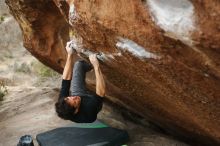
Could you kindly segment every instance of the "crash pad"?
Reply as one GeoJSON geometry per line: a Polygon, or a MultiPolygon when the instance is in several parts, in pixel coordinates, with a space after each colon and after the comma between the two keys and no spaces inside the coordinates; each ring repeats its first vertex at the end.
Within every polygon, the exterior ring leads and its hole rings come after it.
{"type": "Polygon", "coordinates": [[[62,127],[58,128],[38,134],[36,138],[40,146],[105,146],[120,146],[124,144],[128,141],[129,137],[127,132],[126,131],[111,127],[99,121],[97,121],[93,123],[74,123],[65,127],[62,127]]]}

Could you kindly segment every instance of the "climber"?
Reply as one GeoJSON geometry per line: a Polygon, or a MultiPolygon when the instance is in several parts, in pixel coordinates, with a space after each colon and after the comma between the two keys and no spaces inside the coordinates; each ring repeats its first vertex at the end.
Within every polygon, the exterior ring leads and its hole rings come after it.
{"type": "Polygon", "coordinates": [[[62,82],[60,94],[57,102],[55,105],[56,111],[58,116],[61,118],[66,120],[70,120],[79,123],[90,123],[95,121],[97,117],[97,115],[102,108],[103,98],[105,94],[105,82],[101,71],[99,66],[99,62],[96,56],[96,54],[93,54],[89,56],[90,63],[87,63],[87,62],[83,60],[79,60],[75,62],[74,67],[73,66],[73,55],[75,51],[76,53],[76,48],[71,47],[71,42],[68,42],[66,46],[67,54],[68,52],[67,58],[62,77],[62,82]],[[93,92],[88,90],[85,83],[86,72],[87,72],[93,69],[92,68],[94,69],[96,78],[96,93],[93,92]]]}

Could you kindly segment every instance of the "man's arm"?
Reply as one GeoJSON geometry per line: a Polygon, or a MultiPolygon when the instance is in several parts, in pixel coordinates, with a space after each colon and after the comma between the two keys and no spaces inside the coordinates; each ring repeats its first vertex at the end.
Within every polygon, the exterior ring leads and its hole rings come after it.
{"type": "Polygon", "coordinates": [[[66,63],[63,71],[62,80],[63,78],[61,85],[60,98],[66,97],[69,96],[69,92],[71,81],[72,76],[73,62],[73,52],[72,48],[69,47],[69,43],[70,45],[69,41],[66,46],[67,54],[68,52],[66,63]]]}
{"type": "Polygon", "coordinates": [[[96,57],[96,54],[91,55],[89,57],[90,61],[92,64],[94,68],[96,79],[96,94],[102,97],[105,96],[105,91],[106,91],[105,87],[106,88],[104,79],[103,75],[99,66],[99,63],[96,57]]]}
{"type": "Polygon", "coordinates": [[[73,51],[71,47],[70,46],[70,42],[68,42],[66,46],[67,53],[68,53],[66,62],[63,72],[62,78],[65,80],[71,80],[72,76],[73,64],[73,51]]]}
{"type": "Polygon", "coordinates": [[[68,52],[66,63],[63,71],[62,79],[67,80],[71,80],[72,76],[73,64],[73,54],[69,54],[68,52]]]}

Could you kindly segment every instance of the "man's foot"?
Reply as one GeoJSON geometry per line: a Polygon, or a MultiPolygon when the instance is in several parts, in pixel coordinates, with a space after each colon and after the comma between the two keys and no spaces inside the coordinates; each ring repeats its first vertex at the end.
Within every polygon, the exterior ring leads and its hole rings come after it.
{"type": "Polygon", "coordinates": [[[86,67],[86,71],[89,71],[93,69],[93,66],[90,62],[84,61],[84,63],[86,67]]]}
{"type": "Polygon", "coordinates": [[[81,59],[77,61],[76,64],[78,64],[82,65],[84,70],[87,72],[93,69],[93,67],[91,63],[86,61],[86,60],[81,59]]]}

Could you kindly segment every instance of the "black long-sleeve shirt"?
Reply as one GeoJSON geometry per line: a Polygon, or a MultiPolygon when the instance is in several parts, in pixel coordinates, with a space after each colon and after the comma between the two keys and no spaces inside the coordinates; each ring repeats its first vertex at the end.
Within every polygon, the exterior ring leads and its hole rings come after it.
{"type": "MultiPolygon", "coordinates": [[[[90,123],[95,121],[97,117],[98,112],[102,109],[103,99],[103,97],[101,97],[96,94],[92,92],[88,93],[90,94],[80,95],[71,95],[74,96],[79,96],[81,97],[81,101],[79,109],[79,112],[73,116],[70,120],[79,123],[90,123]]],[[[70,90],[71,80],[64,80],[63,78],[62,82],[60,94],[60,97],[58,98],[64,98],[69,96],[70,94],[70,90]]]]}

